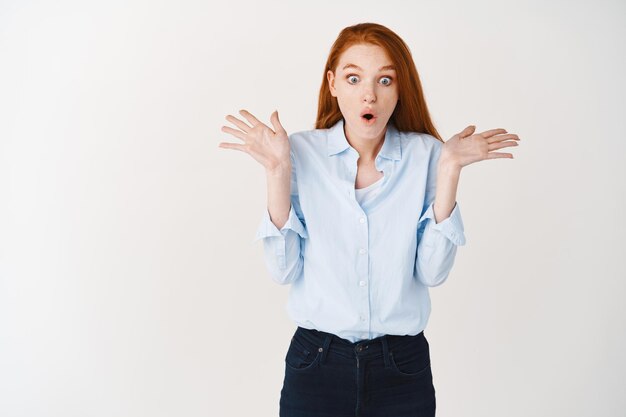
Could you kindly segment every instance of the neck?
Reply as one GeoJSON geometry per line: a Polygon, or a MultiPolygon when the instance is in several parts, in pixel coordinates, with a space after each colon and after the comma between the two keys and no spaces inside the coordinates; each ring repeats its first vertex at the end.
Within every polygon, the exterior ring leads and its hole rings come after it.
{"type": "Polygon", "coordinates": [[[359,162],[370,162],[374,160],[378,154],[384,143],[386,128],[374,138],[368,138],[357,135],[351,132],[349,128],[344,123],[344,133],[348,142],[360,155],[359,162]]]}

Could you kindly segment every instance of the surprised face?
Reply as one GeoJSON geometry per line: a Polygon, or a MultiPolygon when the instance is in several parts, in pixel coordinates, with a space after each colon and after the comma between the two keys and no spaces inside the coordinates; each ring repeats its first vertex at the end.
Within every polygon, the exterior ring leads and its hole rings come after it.
{"type": "Polygon", "coordinates": [[[338,65],[334,72],[329,70],[327,74],[331,95],[337,98],[338,104],[344,119],[346,131],[364,139],[377,139],[384,134],[387,124],[396,106],[399,96],[394,67],[385,50],[380,46],[369,44],[357,44],[350,47],[341,54],[338,65]]]}

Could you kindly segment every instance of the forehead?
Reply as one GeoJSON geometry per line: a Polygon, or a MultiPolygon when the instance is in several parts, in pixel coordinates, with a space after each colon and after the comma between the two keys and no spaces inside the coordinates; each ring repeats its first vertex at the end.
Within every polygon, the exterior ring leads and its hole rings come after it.
{"type": "Polygon", "coordinates": [[[377,70],[381,67],[394,65],[384,48],[377,45],[367,44],[357,44],[351,46],[342,53],[339,59],[338,69],[343,70],[344,66],[351,64],[362,68],[365,70],[377,70]]]}

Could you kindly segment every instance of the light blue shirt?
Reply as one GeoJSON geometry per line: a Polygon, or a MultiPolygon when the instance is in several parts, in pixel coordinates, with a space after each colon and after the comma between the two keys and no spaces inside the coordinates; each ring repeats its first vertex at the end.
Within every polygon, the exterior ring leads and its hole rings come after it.
{"type": "Polygon", "coordinates": [[[440,286],[447,278],[453,265],[458,246],[466,244],[458,201],[448,219],[435,223],[433,211],[438,160],[444,143],[425,133],[399,132],[391,122],[387,126],[384,142],[375,160],[376,169],[384,174],[377,193],[370,199],[363,200],[363,207],[355,197],[355,184],[359,154],[345,138],[343,119],[329,129],[318,129],[294,133],[289,136],[292,166],[291,189],[291,206],[287,223],[279,230],[272,222],[266,208],[255,240],[263,239],[265,263],[273,280],[279,284],[291,284],[286,309],[291,320],[301,327],[328,332],[353,342],[385,335],[415,335],[426,328],[431,309],[428,287],[440,286]]]}

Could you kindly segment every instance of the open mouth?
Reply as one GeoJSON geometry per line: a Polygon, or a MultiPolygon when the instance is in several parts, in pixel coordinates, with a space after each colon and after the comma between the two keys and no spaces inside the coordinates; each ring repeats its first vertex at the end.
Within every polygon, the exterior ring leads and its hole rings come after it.
{"type": "Polygon", "coordinates": [[[367,126],[372,126],[377,120],[377,114],[375,114],[374,109],[375,108],[365,107],[361,110],[360,116],[363,123],[367,126]]]}
{"type": "Polygon", "coordinates": [[[372,113],[366,113],[361,116],[361,117],[363,121],[366,125],[370,125],[374,123],[375,123],[376,119],[376,115],[375,117],[372,113]]]}

